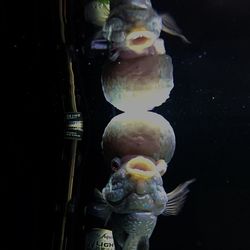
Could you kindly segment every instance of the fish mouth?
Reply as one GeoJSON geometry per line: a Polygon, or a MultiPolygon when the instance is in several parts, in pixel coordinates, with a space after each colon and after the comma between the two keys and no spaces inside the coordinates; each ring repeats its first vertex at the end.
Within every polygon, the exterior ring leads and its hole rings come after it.
{"type": "Polygon", "coordinates": [[[154,163],[145,157],[139,156],[137,157],[136,157],[127,162],[126,167],[125,167],[128,174],[132,177],[136,179],[148,179],[153,177],[156,173],[156,167],[154,163]]]}
{"type": "Polygon", "coordinates": [[[153,45],[153,44],[157,38],[155,34],[153,32],[149,31],[133,31],[127,35],[126,42],[128,44],[126,44],[128,48],[137,52],[140,52],[149,47],[153,45]]]}

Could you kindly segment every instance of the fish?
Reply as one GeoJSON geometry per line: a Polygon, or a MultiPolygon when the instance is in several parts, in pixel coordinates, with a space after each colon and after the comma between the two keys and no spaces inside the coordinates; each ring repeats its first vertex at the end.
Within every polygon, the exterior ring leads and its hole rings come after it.
{"type": "Polygon", "coordinates": [[[113,56],[110,60],[116,60],[120,55],[120,53],[126,54],[127,51],[134,56],[137,55],[143,55],[154,52],[155,53],[164,53],[162,46],[162,42],[160,38],[161,30],[169,34],[180,37],[185,43],[190,43],[188,39],[183,35],[181,30],[177,25],[174,19],[168,13],[160,14],[153,8],[150,0],[110,0],[110,6],[109,15],[105,18],[103,18],[103,24],[99,23],[102,29],[99,34],[107,40],[112,43],[113,56]]]}
{"type": "Polygon", "coordinates": [[[162,162],[157,162],[145,156],[130,156],[123,158],[114,158],[111,164],[114,172],[105,187],[101,191],[95,189],[96,202],[92,208],[92,213],[104,220],[106,225],[110,221],[112,229],[116,250],[137,250],[141,249],[145,250],[149,250],[149,240],[154,230],[159,215],[177,215],[183,206],[188,192],[189,192],[188,186],[194,181],[194,179],[187,181],[180,185],[170,193],[166,193],[163,184],[162,176],[167,170],[162,162]]]}

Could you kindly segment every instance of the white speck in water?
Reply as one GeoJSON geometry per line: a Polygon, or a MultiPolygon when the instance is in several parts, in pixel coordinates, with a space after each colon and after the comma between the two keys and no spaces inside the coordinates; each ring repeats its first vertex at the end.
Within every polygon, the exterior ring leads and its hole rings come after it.
{"type": "Polygon", "coordinates": [[[199,93],[203,91],[202,89],[198,89],[197,88],[196,93],[199,93]]]}
{"type": "Polygon", "coordinates": [[[205,50],[202,54],[198,55],[199,60],[200,59],[207,55],[207,52],[205,50]]]}
{"type": "Polygon", "coordinates": [[[89,61],[88,63],[89,67],[91,64],[89,61]]]}
{"type": "Polygon", "coordinates": [[[212,96],[212,100],[216,99],[215,98],[215,96],[212,96]]]}
{"type": "Polygon", "coordinates": [[[14,44],[13,47],[16,48],[18,47],[17,44],[14,44]]]}
{"type": "Polygon", "coordinates": [[[244,105],[243,104],[242,109],[245,109],[247,107],[244,105]]]}

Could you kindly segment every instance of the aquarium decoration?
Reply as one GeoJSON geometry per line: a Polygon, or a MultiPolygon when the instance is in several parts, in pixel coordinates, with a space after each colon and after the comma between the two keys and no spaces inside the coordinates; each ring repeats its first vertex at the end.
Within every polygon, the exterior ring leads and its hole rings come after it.
{"type": "Polygon", "coordinates": [[[166,194],[162,177],[166,171],[175,149],[175,134],[170,124],[164,117],[151,111],[155,107],[159,106],[167,100],[174,85],[173,80],[173,67],[171,58],[165,51],[164,42],[160,37],[161,31],[178,36],[185,42],[189,42],[181,32],[172,18],[167,14],[159,15],[153,8],[150,0],[110,0],[108,14],[106,6],[97,1],[91,1],[87,8],[96,14],[91,17],[86,14],[86,20],[100,26],[101,30],[95,37],[92,48],[104,48],[97,42],[106,40],[108,45],[109,57],[103,68],[101,82],[104,96],[109,103],[119,110],[124,112],[112,118],[104,131],[101,144],[104,158],[107,164],[111,166],[112,173],[106,184],[101,191],[95,189],[96,202],[90,209],[94,215],[103,219],[105,224],[110,223],[116,250],[122,249],[127,250],[149,249],[149,239],[155,227],[158,215],[177,215],[184,203],[189,185],[193,180],[186,181],[171,192],[166,194]],[[98,20],[92,20],[96,15],[98,20]],[[93,9],[94,3],[98,8],[93,9]]]}
{"type": "Polygon", "coordinates": [[[79,76],[75,51],[77,50],[74,37],[74,32],[71,28],[72,26],[74,13],[71,2],[66,0],[58,0],[58,12],[60,33],[59,31],[60,38],[58,44],[57,51],[61,61],[64,62],[61,75],[61,87],[60,85],[64,116],[64,128],[63,135],[64,139],[62,149],[61,161],[63,166],[61,168],[63,172],[60,176],[60,182],[64,183],[60,187],[60,194],[57,198],[55,212],[56,210],[56,224],[53,236],[53,249],[63,250],[64,249],[72,249],[76,238],[72,232],[74,232],[73,227],[77,216],[76,209],[78,207],[77,202],[77,193],[76,191],[79,187],[79,179],[81,175],[80,168],[81,170],[83,164],[79,158],[79,151],[82,150],[83,146],[86,142],[86,136],[84,136],[86,125],[86,114],[83,114],[82,103],[83,96],[79,99],[79,76]],[[69,7],[71,3],[71,9],[69,7]]]}

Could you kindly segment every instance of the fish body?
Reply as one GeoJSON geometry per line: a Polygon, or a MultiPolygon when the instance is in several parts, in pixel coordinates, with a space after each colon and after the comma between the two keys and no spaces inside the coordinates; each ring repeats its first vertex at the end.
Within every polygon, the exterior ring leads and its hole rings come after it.
{"type": "Polygon", "coordinates": [[[151,159],[143,156],[132,156],[121,161],[115,172],[111,176],[106,186],[103,189],[101,194],[99,191],[99,200],[103,201],[94,207],[103,218],[110,218],[113,233],[116,246],[116,249],[129,250],[145,250],[149,249],[149,239],[156,225],[157,217],[161,214],[171,215],[176,213],[181,207],[188,191],[187,187],[190,183],[186,182],[176,193],[175,191],[170,200],[164,189],[161,175],[165,173],[162,169],[162,164],[158,164],[151,159]],[[173,197],[180,197],[173,202],[173,197]],[[106,215],[108,210],[110,214],[110,217],[106,215]],[[167,206],[169,202],[171,206],[167,206]]]}

